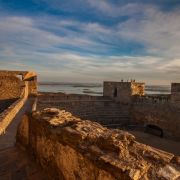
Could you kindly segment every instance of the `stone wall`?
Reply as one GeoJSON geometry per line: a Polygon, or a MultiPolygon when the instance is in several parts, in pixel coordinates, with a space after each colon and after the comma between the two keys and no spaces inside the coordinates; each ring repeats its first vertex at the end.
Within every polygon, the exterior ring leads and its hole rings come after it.
{"type": "Polygon", "coordinates": [[[35,72],[21,71],[7,71],[3,70],[1,71],[0,72],[0,135],[4,133],[8,126],[12,121],[16,115],[21,109],[24,105],[29,95],[36,94],[37,94],[37,79],[36,74],[35,72]]]}
{"type": "Polygon", "coordinates": [[[117,179],[130,180],[143,180],[162,179],[167,180],[178,179],[180,176],[180,158],[173,155],[139,143],[135,140],[134,136],[126,132],[119,130],[110,130],[101,126],[100,124],[89,121],[84,121],[71,115],[70,113],[56,109],[46,109],[41,111],[35,112],[31,115],[24,117],[18,129],[17,138],[17,144],[26,149],[29,153],[33,154],[37,161],[47,173],[47,178],[52,179],[77,180],[78,179],[87,180],[91,179],[104,180],[113,180],[117,179]]]}
{"type": "MultiPolygon", "coordinates": [[[[7,77],[7,76],[11,78],[19,77],[20,82],[22,83],[26,81],[27,82],[29,82],[29,86],[28,84],[29,90],[29,94],[36,95],[37,93],[37,74],[35,72],[23,71],[12,71],[0,70],[0,76],[2,80],[2,77],[7,77]]],[[[15,88],[16,88],[16,85],[14,84],[13,83],[15,83],[15,80],[12,80],[12,85],[11,86],[15,88]]],[[[9,88],[9,84],[8,82],[7,87],[3,88],[0,88],[1,89],[5,89],[9,88]]],[[[1,86],[1,82],[0,84],[1,86]]]]}
{"type": "Polygon", "coordinates": [[[19,98],[21,94],[23,86],[24,86],[24,84],[18,77],[14,76],[0,76],[0,100],[10,99],[19,98]]]}
{"type": "Polygon", "coordinates": [[[163,101],[160,104],[159,102],[153,103],[142,103],[134,104],[134,105],[131,110],[131,124],[137,124],[146,126],[147,125],[154,125],[162,129],[163,131],[164,137],[165,137],[180,141],[180,109],[177,108],[177,107],[170,103],[163,101]]]}
{"type": "Polygon", "coordinates": [[[172,103],[180,103],[180,83],[172,83],[171,86],[171,99],[172,103]]]}
{"type": "Polygon", "coordinates": [[[29,94],[28,91],[28,84],[29,83],[25,82],[25,86],[22,91],[20,97],[16,101],[0,114],[0,135],[4,133],[9,124],[11,123],[13,119],[23,106],[25,103],[27,99],[29,94]]]}
{"type": "Polygon", "coordinates": [[[60,108],[70,112],[74,115],[80,118],[95,121],[103,125],[114,128],[119,127],[124,128],[134,126],[139,127],[143,127],[139,129],[144,129],[148,124],[154,125],[161,128],[164,133],[164,137],[180,141],[180,135],[179,137],[180,127],[180,109],[176,105],[171,103],[170,95],[132,96],[132,104],[126,104],[112,100],[111,98],[98,96],[78,95],[69,95],[61,93],[41,93],[38,97],[37,109],[41,110],[48,107],[60,108]]]}
{"type": "Polygon", "coordinates": [[[124,125],[129,123],[129,106],[123,106],[116,102],[108,98],[104,97],[97,96],[79,95],[68,95],[61,93],[41,93],[38,97],[37,109],[39,110],[43,109],[47,107],[51,107],[63,109],[70,112],[74,115],[83,119],[87,119],[98,122],[105,125],[114,124],[124,125]]]}
{"type": "Polygon", "coordinates": [[[131,83],[129,82],[104,82],[103,89],[103,96],[111,97],[114,100],[119,101],[123,103],[130,103],[131,101],[131,83]]]}
{"type": "Polygon", "coordinates": [[[136,95],[138,96],[142,96],[144,95],[144,91],[145,85],[144,83],[130,82],[104,82],[103,89],[103,96],[109,97],[114,100],[125,104],[131,103],[132,99],[132,96],[136,95]]]}

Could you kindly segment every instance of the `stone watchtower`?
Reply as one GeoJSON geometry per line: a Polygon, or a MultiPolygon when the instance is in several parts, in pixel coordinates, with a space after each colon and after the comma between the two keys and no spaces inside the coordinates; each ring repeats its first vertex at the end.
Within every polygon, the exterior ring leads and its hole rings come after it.
{"type": "Polygon", "coordinates": [[[110,82],[104,82],[103,89],[103,96],[107,96],[110,97],[115,100],[119,102],[126,103],[131,103],[132,97],[134,95],[142,96],[144,95],[145,83],[131,82],[112,82],[108,81],[110,82]]]}
{"type": "Polygon", "coordinates": [[[172,83],[171,86],[171,101],[174,103],[180,103],[180,83],[172,83]]]}

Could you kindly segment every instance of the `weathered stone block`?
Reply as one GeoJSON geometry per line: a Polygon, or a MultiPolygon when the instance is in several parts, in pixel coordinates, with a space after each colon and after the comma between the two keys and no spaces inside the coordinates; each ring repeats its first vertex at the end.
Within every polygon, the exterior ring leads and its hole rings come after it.
{"type": "Polygon", "coordinates": [[[151,179],[165,179],[170,180],[179,178],[180,165],[177,157],[172,154],[164,152],[140,143],[136,142],[134,136],[124,131],[118,130],[111,130],[101,126],[100,124],[86,120],[84,121],[71,115],[70,113],[56,109],[47,108],[41,111],[34,112],[33,114],[28,117],[28,126],[26,120],[23,120],[18,131],[18,143],[26,147],[30,152],[34,154],[37,160],[46,171],[48,176],[52,179],[64,179],[71,180],[80,179],[84,180],[95,179],[105,179],[109,180],[122,179],[126,180],[151,179]],[[29,139],[29,141],[24,141],[24,139],[29,139]]]}

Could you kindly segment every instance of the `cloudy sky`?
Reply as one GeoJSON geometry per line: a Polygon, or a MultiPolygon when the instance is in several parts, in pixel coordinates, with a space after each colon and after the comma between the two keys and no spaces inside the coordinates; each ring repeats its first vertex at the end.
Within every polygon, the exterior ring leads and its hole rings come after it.
{"type": "Polygon", "coordinates": [[[35,70],[39,75],[39,81],[86,82],[101,82],[104,80],[111,80],[118,81],[122,79],[135,79],[139,81],[143,81],[149,84],[167,84],[173,81],[180,82],[180,0],[83,0],[0,0],[0,69],[25,70],[35,70]]]}

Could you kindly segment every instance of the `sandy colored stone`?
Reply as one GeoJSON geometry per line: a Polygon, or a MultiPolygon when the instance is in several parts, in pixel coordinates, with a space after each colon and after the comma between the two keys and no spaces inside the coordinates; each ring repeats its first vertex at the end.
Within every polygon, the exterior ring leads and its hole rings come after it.
{"type": "MultiPolygon", "coordinates": [[[[63,110],[47,108],[41,111],[33,112],[32,116],[29,116],[29,148],[43,168],[47,171],[48,176],[54,179],[64,179],[71,180],[80,179],[84,180],[95,179],[106,179],[110,180],[115,179],[130,179],[134,180],[147,179],[165,179],[172,178],[177,179],[179,176],[179,170],[180,166],[177,161],[179,157],[175,158],[173,154],[164,152],[143,144],[137,142],[134,136],[127,132],[120,130],[111,130],[104,127],[97,123],[86,120],[82,120],[73,116],[72,114],[63,110]]],[[[24,142],[20,142],[22,146],[24,142]]],[[[26,123],[23,120],[22,123],[26,123]]]]}

